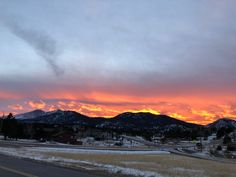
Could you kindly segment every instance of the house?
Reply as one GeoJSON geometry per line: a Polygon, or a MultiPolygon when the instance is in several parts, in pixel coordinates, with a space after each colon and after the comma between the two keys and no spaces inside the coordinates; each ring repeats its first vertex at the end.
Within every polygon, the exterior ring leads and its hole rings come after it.
{"type": "Polygon", "coordinates": [[[75,134],[71,131],[62,131],[53,135],[52,136],[52,140],[56,141],[57,142],[69,144],[77,144],[77,139],[75,134]]]}
{"type": "Polygon", "coordinates": [[[94,137],[95,140],[104,140],[113,139],[117,136],[114,132],[98,128],[90,127],[79,127],[77,133],[76,132],[77,138],[78,138],[94,137]]]}

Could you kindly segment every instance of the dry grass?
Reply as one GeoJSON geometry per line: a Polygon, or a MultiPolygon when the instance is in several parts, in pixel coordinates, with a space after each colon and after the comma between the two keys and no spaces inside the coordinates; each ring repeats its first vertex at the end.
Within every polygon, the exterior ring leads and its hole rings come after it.
{"type": "Polygon", "coordinates": [[[82,154],[62,153],[58,152],[56,153],[50,152],[45,153],[50,156],[62,157],[70,159],[87,161],[94,162],[102,164],[109,164],[118,166],[138,169],[148,171],[152,171],[157,172],[163,176],[186,177],[198,177],[202,176],[217,177],[235,177],[236,171],[235,164],[229,164],[212,161],[199,159],[170,154],[171,155],[129,155],[121,154],[123,155],[117,154],[82,154]]]}

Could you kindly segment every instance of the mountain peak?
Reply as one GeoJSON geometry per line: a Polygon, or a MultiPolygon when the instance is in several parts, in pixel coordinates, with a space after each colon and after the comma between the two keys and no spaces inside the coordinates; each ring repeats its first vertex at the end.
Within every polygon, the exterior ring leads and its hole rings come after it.
{"type": "Polygon", "coordinates": [[[45,114],[47,112],[42,111],[44,110],[37,109],[35,110],[33,110],[33,111],[20,114],[19,114],[15,116],[17,120],[18,119],[33,119],[41,116],[45,114]]]}
{"type": "Polygon", "coordinates": [[[207,127],[214,128],[218,129],[217,130],[221,128],[236,128],[236,121],[232,119],[228,118],[222,118],[220,119],[219,119],[214,122],[207,125],[207,127]]]}
{"type": "Polygon", "coordinates": [[[64,111],[60,109],[56,109],[58,110],[55,110],[47,112],[47,114],[62,113],[64,113],[64,111]]]}
{"type": "Polygon", "coordinates": [[[40,109],[35,109],[37,110],[34,110],[30,113],[44,113],[46,112],[40,109]]]}

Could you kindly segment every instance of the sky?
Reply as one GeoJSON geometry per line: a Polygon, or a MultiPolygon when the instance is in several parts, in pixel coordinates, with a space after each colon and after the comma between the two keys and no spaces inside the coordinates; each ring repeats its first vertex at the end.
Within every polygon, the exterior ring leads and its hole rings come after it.
{"type": "Polygon", "coordinates": [[[51,111],[59,109],[77,111],[86,115],[111,117],[123,112],[150,112],[156,114],[165,114],[185,121],[206,124],[223,117],[236,119],[236,35],[236,0],[180,0],[176,1],[168,0],[87,0],[42,0],[38,1],[28,0],[0,0],[0,111],[7,113],[12,112],[16,114],[37,109],[51,111]]]}

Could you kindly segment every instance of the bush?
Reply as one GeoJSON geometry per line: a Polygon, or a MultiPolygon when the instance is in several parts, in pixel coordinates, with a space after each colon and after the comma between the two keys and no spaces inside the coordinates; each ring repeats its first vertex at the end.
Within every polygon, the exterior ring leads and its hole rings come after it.
{"type": "Polygon", "coordinates": [[[226,145],[232,142],[231,138],[227,135],[226,134],[223,140],[223,144],[227,144],[226,145]]]}
{"type": "Polygon", "coordinates": [[[121,142],[117,142],[113,145],[118,146],[122,146],[124,144],[121,142]]]}
{"type": "Polygon", "coordinates": [[[223,150],[222,149],[222,146],[218,145],[216,150],[219,151],[223,150]]]}
{"type": "Polygon", "coordinates": [[[227,150],[230,151],[236,151],[236,144],[231,144],[233,143],[227,145],[227,150]]]}

